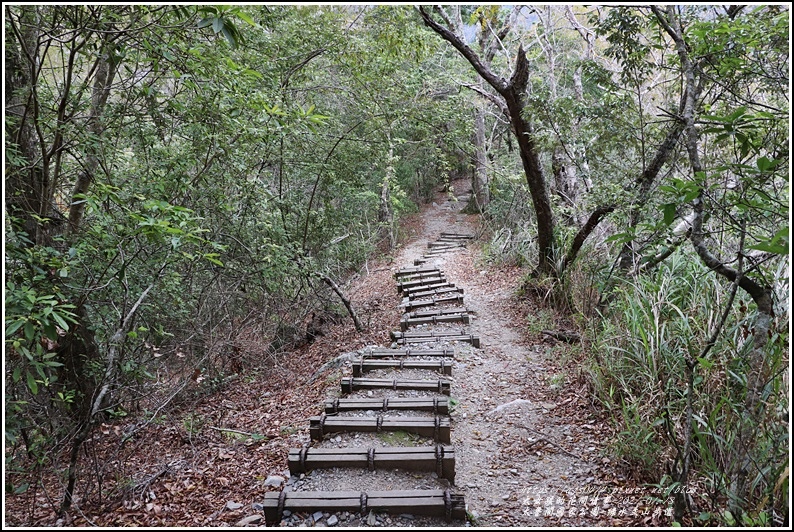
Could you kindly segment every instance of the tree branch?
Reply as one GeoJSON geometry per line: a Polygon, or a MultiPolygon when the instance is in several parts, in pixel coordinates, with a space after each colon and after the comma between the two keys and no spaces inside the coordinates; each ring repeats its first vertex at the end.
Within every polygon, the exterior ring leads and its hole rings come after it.
{"type": "Polygon", "coordinates": [[[503,95],[508,89],[508,84],[505,79],[497,76],[484,64],[476,53],[468,46],[454,33],[449,29],[436,22],[426,10],[420,5],[419,12],[426,26],[430,28],[451,44],[465,57],[478,73],[484,79],[498,92],[503,95]]]}

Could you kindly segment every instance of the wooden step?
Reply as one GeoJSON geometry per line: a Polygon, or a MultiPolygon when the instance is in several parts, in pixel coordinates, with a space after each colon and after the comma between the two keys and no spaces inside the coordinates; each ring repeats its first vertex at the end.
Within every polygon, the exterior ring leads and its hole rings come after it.
{"type": "Polygon", "coordinates": [[[409,312],[415,309],[424,307],[450,303],[463,304],[463,295],[459,294],[458,295],[425,299],[426,300],[410,301],[403,301],[400,306],[409,312]]]}
{"type": "Polygon", "coordinates": [[[413,288],[419,286],[430,285],[434,284],[447,282],[446,278],[441,275],[436,276],[432,276],[415,280],[403,282],[398,282],[397,287],[398,293],[400,293],[404,290],[408,288],[413,288]]]}
{"type": "Polygon", "coordinates": [[[308,513],[319,511],[335,513],[340,512],[358,512],[365,517],[370,511],[385,512],[395,515],[407,513],[419,515],[444,518],[448,521],[466,519],[465,496],[448,490],[402,490],[359,492],[360,491],[267,492],[263,503],[266,524],[278,524],[282,519],[284,510],[289,510],[294,513],[308,513]]]}
{"type": "Polygon", "coordinates": [[[407,296],[409,300],[413,301],[413,300],[425,298],[429,298],[447,295],[448,294],[455,293],[464,294],[464,289],[460,287],[451,286],[453,287],[448,287],[429,290],[423,291],[412,292],[407,296]]]}
{"type": "Polygon", "coordinates": [[[449,415],[449,400],[445,398],[434,397],[430,398],[404,398],[394,397],[392,398],[341,398],[329,399],[325,401],[325,413],[330,414],[358,410],[389,411],[400,411],[409,410],[430,412],[435,415],[449,415]]]}
{"type": "Polygon", "coordinates": [[[436,284],[421,285],[413,287],[404,288],[402,292],[404,295],[409,297],[413,294],[417,293],[441,290],[445,288],[456,288],[455,284],[450,282],[446,281],[434,283],[436,284]]]}
{"type": "Polygon", "coordinates": [[[339,467],[376,469],[401,469],[415,471],[435,471],[438,477],[448,479],[453,485],[455,478],[455,455],[452,447],[439,444],[435,446],[415,447],[386,447],[333,449],[304,447],[300,449],[290,449],[288,457],[290,475],[305,473],[315,469],[326,469],[339,467]]]}
{"type": "Polygon", "coordinates": [[[478,336],[470,335],[458,335],[454,336],[447,336],[443,337],[435,336],[429,336],[405,338],[398,338],[395,342],[399,345],[403,345],[421,343],[430,343],[442,341],[458,341],[470,343],[476,348],[480,348],[480,340],[478,336]]]}
{"type": "Polygon", "coordinates": [[[445,362],[443,358],[436,360],[418,360],[406,361],[404,358],[400,360],[369,360],[363,359],[353,360],[353,377],[361,377],[363,373],[381,369],[424,369],[433,371],[437,371],[447,376],[451,376],[452,366],[445,362]]]}
{"type": "Polygon", "coordinates": [[[450,443],[450,418],[445,416],[423,417],[385,417],[381,415],[374,417],[348,417],[322,414],[310,418],[310,435],[312,440],[321,441],[327,435],[337,433],[364,432],[384,432],[403,431],[418,435],[432,438],[436,441],[444,443],[450,443]]]}
{"type": "Polygon", "coordinates": [[[449,241],[443,242],[445,241],[438,241],[434,242],[429,242],[427,246],[429,249],[440,248],[448,248],[452,249],[460,247],[465,247],[466,243],[453,242],[449,241]]]}
{"type": "Polygon", "coordinates": [[[463,307],[454,307],[450,308],[441,308],[418,311],[409,313],[404,317],[407,319],[412,319],[425,317],[446,315],[455,314],[466,314],[470,312],[469,310],[463,307]]]}
{"type": "Polygon", "coordinates": [[[469,234],[464,234],[448,232],[442,232],[439,238],[458,239],[467,240],[471,240],[475,238],[475,235],[469,234]]]}
{"type": "Polygon", "coordinates": [[[451,329],[439,331],[430,330],[424,331],[411,331],[407,332],[397,331],[392,331],[390,334],[391,339],[394,341],[404,338],[434,337],[443,338],[471,334],[464,328],[456,330],[451,329]]]}
{"type": "Polygon", "coordinates": [[[454,349],[398,349],[376,348],[371,348],[361,352],[363,357],[374,358],[389,358],[415,356],[421,356],[434,357],[438,356],[445,357],[454,357],[455,353],[454,349]]]}
{"type": "Polygon", "coordinates": [[[467,314],[448,314],[444,315],[434,315],[417,318],[411,318],[400,321],[401,331],[407,331],[408,327],[425,324],[448,323],[453,323],[458,322],[466,324],[470,324],[470,316],[467,314]]]}
{"type": "Polygon", "coordinates": [[[406,267],[399,270],[394,274],[396,278],[410,277],[414,277],[419,278],[423,274],[435,274],[437,275],[443,273],[440,269],[436,267],[429,267],[425,266],[423,267],[406,267]]]}
{"type": "Polygon", "coordinates": [[[450,252],[459,250],[460,249],[465,249],[462,247],[457,247],[453,248],[439,248],[433,249],[424,253],[423,258],[427,260],[443,255],[450,252]]]}
{"type": "Polygon", "coordinates": [[[377,379],[355,378],[346,377],[341,379],[341,389],[344,394],[351,393],[356,390],[363,389],[381,389],[404,390],[434,391],[444,395],[450,395],[450,382],[444,379],[430,380],[419,380],[377,379]]]}

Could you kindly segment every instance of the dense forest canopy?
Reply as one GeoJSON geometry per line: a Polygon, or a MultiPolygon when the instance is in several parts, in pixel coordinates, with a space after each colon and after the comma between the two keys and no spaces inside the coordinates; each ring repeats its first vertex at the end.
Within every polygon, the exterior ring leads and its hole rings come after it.
{"type": "Polygon", "coordinates": [[[304,341],[315,320],[347,318],[338,287],[374,253],[388,254],[400,241],[400,216],[415,210],[449,179],[471,179],[474,196],[467,210],[482,215],[486,259],[527,265],[526,290],[578,320],[588,339],[582,360],[596,405],[609,411],[622,435],[611,450],[636,476],[676,493],[676,519],[699,517],[702,523],[771,524],[788,517],[790,22],[789,5],[588,6],[204,5],[5,5],[4,321],[6,493],[22,493],[37,475],[64,474],[61,510],[70,509],[77,485],[88,494],[95,488],[79,453],[101,421],[136,415],[143,423],[196,381],[208,395],[222,389],[228,377],[270,363],[304,341]],[[698,501],[674,488],[695,484],[704,488],[698,501]]]}

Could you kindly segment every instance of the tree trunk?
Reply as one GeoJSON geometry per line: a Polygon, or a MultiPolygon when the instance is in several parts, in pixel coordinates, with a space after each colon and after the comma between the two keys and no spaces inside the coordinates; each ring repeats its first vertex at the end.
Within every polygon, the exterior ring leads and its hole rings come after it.
{"type": "Polygon", "coordinates": [[[16,157],[6,161],[5,197],[8,214],[19,219],[23,229],[34,244],[43,244],[46,240],[47,232],[43,219],[49,217],[51,204],[48,168],[42,160],[43,150],[36,132],[35,119],[39,102],[35,87],[39,60],[38,40],[39,36],[37,7],[32,5],[19,6],[19,16],[15,18],[7,7],[6,15],[12,30],[8,32],[5,50],[5,81],[6,130],[7,146],[16,146],[16,157]]]}
{"type": "Polygon", "coordinates": [[[474,145],[475,153],[474,170],[472,178],[472,197],[466,211],[483,213],[490,201],[490,197],[488,167],[488,163],[486,146],[485,123],[485,112],[482,106],[478,105],[475,112],[475,141],[474,145]]]}
{"type": "Polygon", "coordinates": [[[116,63],[113,58],[114,54],[112,42],[106,38],[103,44],[95,75],[87,128],[92,138],[87,147],[86,160],[85,166],[78,176],[72,194],[72,200],[69,211],[69,225],[72,232],[78,229],[84,215],[86,202],[84,196],[88,191],[100,166],[101,151],[101,141],[104,128],[102,119],[116,71],[116,63]]]}

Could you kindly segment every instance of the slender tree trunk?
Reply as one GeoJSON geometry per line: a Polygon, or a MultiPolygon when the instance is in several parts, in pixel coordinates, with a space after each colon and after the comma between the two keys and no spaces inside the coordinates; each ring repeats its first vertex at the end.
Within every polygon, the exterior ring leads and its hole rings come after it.
{"type": "Polygon", "coordinates": [[[490,199],[488,167],[488,163],[486,146],[485,123],[485,109],[479,104],[475,111],[475,141],[474,145],[475,153],[475,161],[472,183],[472,198],[470,202],[472,208],[466,209],[472,212],[483,212],[489,203],[490,199]]]}
{"type": "Polygon", "coordinates": [[[42,220],[49,217],[51,204],[48,167],[43,160],[44,151],[36,129],[39,101],[35,85],[38,74],[40,55],[38,42],[39,36],[37,7],[33,5],[23,5],[18,8],[19,16],[14,16],[9,7],[5,7],[9,27],[5,49],[5,93],[6,121],[5,125],[7,144],[15,147],[16,157],[6,161],[5,196],[8,214],[20,219],[22,227],[32,242],[38,244],[46,243],[47,229],[42,220]]]}
{"type": "Polygon", "coordinates": [[[95,74],[87,128],[92,137],[88,142],[85,165],[79,174],[72,193],[72,201],[69,211],[69,224],[71,231],[76,231],[79,227],[83,217],[86,203],[84,197],[93,181],[100,166],[101,152],[101,142],[104,126],[102,119],[116,72],[116,64],[113,58],[113,43],[105,38],[95,74]]]}

